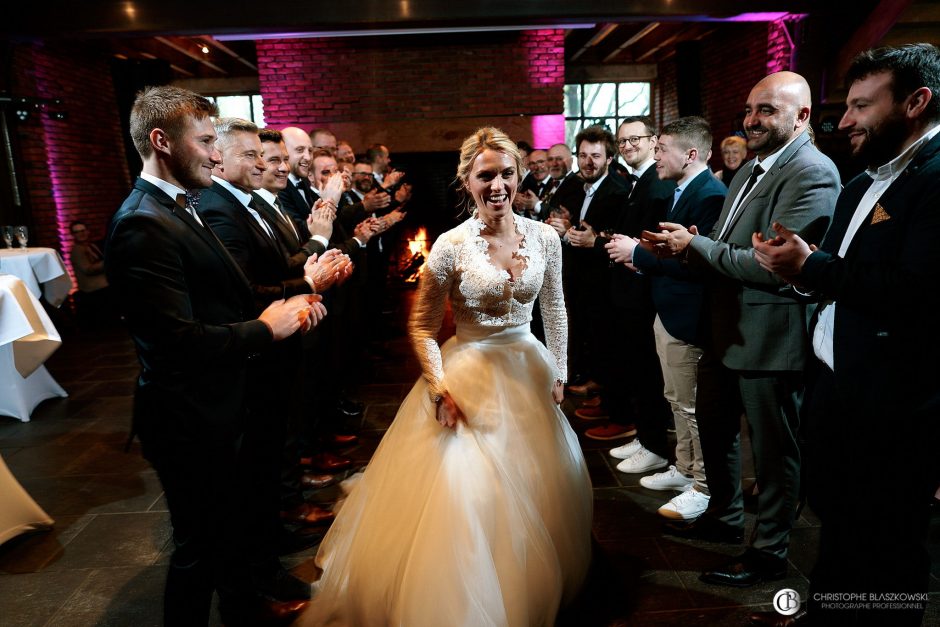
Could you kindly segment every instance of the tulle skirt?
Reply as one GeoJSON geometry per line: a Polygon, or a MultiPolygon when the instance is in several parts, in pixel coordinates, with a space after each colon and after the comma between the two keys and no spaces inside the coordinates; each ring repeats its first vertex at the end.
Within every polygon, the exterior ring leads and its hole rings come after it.
{"type": "Polygon", "coordinates": [[[452,430],[439,424],[423,378],[410,391],[365,472],[347,498],[318,552],[317,563],[324,571],[302,625],[323,625],[430,627],[553,625],[558,608],[578,591],[589,567],[592,508],[591,484],[577,438],[551,396],[550,354],[524,326],[501,329],[462,327],[442,348],[446,387],[468,419],[452,430]]]}

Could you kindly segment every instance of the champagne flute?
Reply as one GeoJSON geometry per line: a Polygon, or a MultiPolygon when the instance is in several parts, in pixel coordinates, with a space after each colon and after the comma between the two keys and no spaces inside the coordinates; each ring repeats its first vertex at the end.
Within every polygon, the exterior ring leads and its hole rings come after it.
{"type": "Polygon", "coordinates": [[[21,248],[25,249],[27,247],[28,235],[28,228],[24,225],[14,226],[14,231],[16,239],[19,244],[21,248]]]}
{"type": "Polygon", "coordinates": [[[13,248],[13,227],[8,225],[2,227],[2,233],[3,239],[5,243],[8,248],[13,248]]]}

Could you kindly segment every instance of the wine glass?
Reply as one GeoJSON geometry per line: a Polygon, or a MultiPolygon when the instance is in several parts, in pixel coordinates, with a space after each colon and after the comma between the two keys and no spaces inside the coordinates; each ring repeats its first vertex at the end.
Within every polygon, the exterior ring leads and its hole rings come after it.
{"type": "Polygon", "coordinates": [[[12,248],[13,238],[13,226],[2,226],[2,232],[3,240],[8,248],[12,248]]]}
{"type": "Polygon", "coordinates": [[[25,249],[27,247],[28,235],[28,231],[27,227],[23,225],[19,225],[14,227],[14,232],[17,242],[19,243],[20,247],[25,249]]]}

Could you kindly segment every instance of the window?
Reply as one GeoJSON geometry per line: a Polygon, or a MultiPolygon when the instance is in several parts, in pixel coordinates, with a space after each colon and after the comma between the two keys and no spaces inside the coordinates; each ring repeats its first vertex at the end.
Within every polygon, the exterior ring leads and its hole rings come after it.
{"type": "Polygon", "coordinates": [[[624,82],[622,83],[597,83],[569,84],[564,86],[566,129],[565,127],[565,142],[575,150],[574,140],[578,132],[584,128],[596,124],[605,125],[615,136],[617,128],[624,117],[636,115],[650,115],[651,86],[649,82],[624,82]]]}
{"type": "Polygon", "coordinates": [[[265,126],[264,120],[262,99],[260,94],[246,94],[240,95],[209,97],[218,107],[220,117],[236,117],[249,120],[253,122],[261,129],[265,126]]]}

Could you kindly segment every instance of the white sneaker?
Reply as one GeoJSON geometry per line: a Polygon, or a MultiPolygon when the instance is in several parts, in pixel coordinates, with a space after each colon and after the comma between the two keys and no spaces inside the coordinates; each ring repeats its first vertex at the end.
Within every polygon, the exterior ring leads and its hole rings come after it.
{"type": "Polygon", "coordinates": [[[683,492],[693,487],[694,479],[687,477],[678,471],[675,466],[670,465],[667,471],[643,477],[640,480],[640,485],[649,489],[656,490],[678,490],[683,492]]]}
{"type": "Polygon", "coordinates": [[[661,457],[640,446],[639,451],[620,462],[617,466],[617,470],[627,473],[640,473],[665,467],[668,465],[668,461],[661,457]]]}
{"type": "Polygon", "coordinates": [[[697,518],[705,512],[708,506],[710,496],[698,491],[694,489],[689,489],[675,497],[658,509],[658,513],[664,517],[675,520],[692,520],[697,518]]]}
{"type": "Polygon", "coordinates": [[[627,459],[644,448],[638,439],[635,439],[628,443],[610,450],[609,453],[612,457],[620,459],[627,459]]]}

